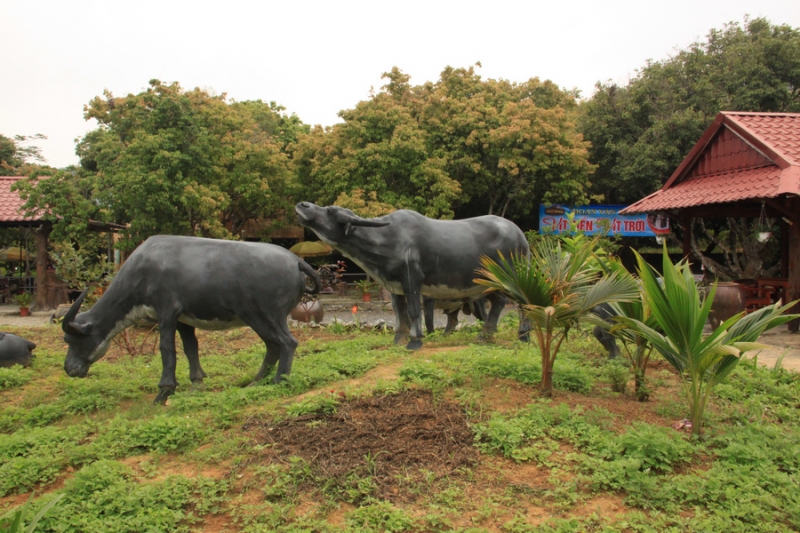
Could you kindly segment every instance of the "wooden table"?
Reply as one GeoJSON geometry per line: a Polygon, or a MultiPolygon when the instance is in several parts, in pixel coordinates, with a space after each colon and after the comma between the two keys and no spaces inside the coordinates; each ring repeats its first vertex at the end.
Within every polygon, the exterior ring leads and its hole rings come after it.
{"type": "Polygon", "coordinates": [[[786,304],[786,295],[788,288],[788,278],[757,278],[756,280],[758,288],[765,288],[770,291],[773,303],[780,300],[786,304]]]}

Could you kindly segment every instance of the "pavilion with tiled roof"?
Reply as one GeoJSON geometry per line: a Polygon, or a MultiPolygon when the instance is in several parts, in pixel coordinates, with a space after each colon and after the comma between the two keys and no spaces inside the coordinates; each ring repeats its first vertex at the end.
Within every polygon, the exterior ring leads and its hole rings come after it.
{"type": "MultiPolygon", "coordinates": [[[[782,271],[788,282],[787,296],[790,301],[800,299],[800,113],[767,113],[721,112],[661,189],[623,210],[622,214],[661,213],[684,220],[684,254],[688,256],[692,218],[748,217],[757,219],[763,213],[782,222],[782,271]]],[[[798,331],[798,320],[790,324],[790,330],[798,331]]]]}
{"type": "Polygon", "coordinates": [[[6,227],[13,226],[37,226],[41,224],[41,219],[40,215],[31,217],[24,214],[22,207],[25,202],[21,199],[18,193],[11,191],[11,186],[15,184],[20,180],[25,179],[25,177],[19,176],[0,176],[0,226],[6,227]]]}
{"type": "MultiPolygon", "coordinates": [[[[53,280],[47,279],[48,251],[48,244],[49,236],[52,230],[52,223],[42,217],[43,212],[32,216],[27,216],[22,208],[24,202],[16,191],[11,190],[12,186],[19,181],[27,178],[23,176],[0,176],[0,227],[23,227],[31,229],[37,241],[36,268],[37,273],[36,282],[35,309],[43,310],[53,306],[53,301],[48,302],[48,283],[52,284],[53,280]]],[[[113,224],[106,224],[93,221],[89,221],[89,229],[108,232],[117,231],[124,226],[113,224]]]]}
{"type": "Polygon", "coordinates": [[[37,241],[37,255],[36,264],[37,270],[35,303],[33,308],[42,309],[48,308],[46,287],[47,283],[46,278],[48,251],[47,253],[49,235],[52,230],[52,224],[42,218],[41,213],[34,216],[27,216],[22,209],[24,202],[16,191],[12,191],[11,187],[20,180],[25,179],[25,176],[0,176],[0,227],[25,227],[30,228],[37,241]]]}

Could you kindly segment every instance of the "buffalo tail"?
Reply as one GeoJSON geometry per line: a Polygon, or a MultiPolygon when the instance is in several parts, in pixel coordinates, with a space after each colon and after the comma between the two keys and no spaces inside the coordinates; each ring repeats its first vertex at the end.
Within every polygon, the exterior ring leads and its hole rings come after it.
{"type": "Polygon", "coordinates": [[[321,289],[321,281],[320,277],[316,271],[306,262],[301,260],[298,264],[300,271],[309,276],[313,279],[315,287],[311,289],[306,288],[306,292],[310,294],[318,294],[321,289]]]}

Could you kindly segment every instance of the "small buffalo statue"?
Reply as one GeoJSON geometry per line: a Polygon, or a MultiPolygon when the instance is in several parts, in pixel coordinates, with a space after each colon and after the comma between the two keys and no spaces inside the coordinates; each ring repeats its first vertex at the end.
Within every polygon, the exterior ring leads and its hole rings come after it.
{"type": "Polygon", "coordinates": [[[217,330],[248,326],[266,343],[266,355],[254,381],[260,381],[278,363],[275,383],[290,373],[297,342],[288,328],[287,317],[306,292],[318,293],[321,285],[319,277],[310,265],[288,250],[271,244],[176,236],[154,236],[141,245],[124,264],[105,293],[88,312],[79,313],[86,291],[77,299],[63,320],[64,340],[69,345],[64,367],[70,377],[85,377],[91,365],[105,354],[113,337],[132,324],[142,321],[158,323],[163,368],[156,403],[164,403],[177,387],[175,337],[176,331],[180,335],[189,364],[192,384],[200,385],[206,375],[200,365],[195,328],[217,330]],[[306,289],[306,274],[313,279],[316,288],[306,289]]]}
{"type": "MultiPolygon", "coordinates": [[[[620,354],[616,341],[616,337],[605,328],[598,325],[594,327],[593,332],[594,336],[607,351],[610,359],[614,359],[620,354]]],[[[611,325],[615,324],[613,318],[617,316],[613,309],[609,304],[605,303],[595,307],[592,312],[611,325]]]]}
{"type": "Polygon", "coordinates": [[[8,333],[0,332],[0,367],[5,368],[9,368],[16,364],[26,367],[30,365],[34,356],[31,352],[36,348],[36,344],[24,338],[8,333]]]}

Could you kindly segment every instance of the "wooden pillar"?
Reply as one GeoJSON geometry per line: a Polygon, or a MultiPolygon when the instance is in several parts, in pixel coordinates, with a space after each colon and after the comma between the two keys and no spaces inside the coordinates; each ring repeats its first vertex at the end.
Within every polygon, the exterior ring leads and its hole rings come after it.
{"type": "Polygon", "coordinates": [[[780,218],[781,236],[781,278],[788,278],[789,274],[789,241],[791,228],[790,224],[786,223],[785,218],[780,218]]]}
{"type": "Polygon", "coordinates": [[[48,248],[49,236],[52,230],[51,223],[43,223],[42,226],[33,232],[37,243],[36,272],[36,287],[35,302],[32,308],[39,311],[50,309],[47,303],[47,280],[48,248]]]}
{"type": "MultiPolygon", "coordinates": [[[[789,240],[788,263],[788,278],[787,303],[793,301],[800,299],[800,198],[795,197],[792,203],[792,224],[788,225],[789,240]]],[[[800,327],[800,319],[796,319],[788,323],[788,330],[792,332],[797,332],[800,327]]],[[[800,304],[793,306],[792,313],[800,313],[800,304]]]]}
{"type": "Polygon", "coordinates": [[[684,233],[683,238],[683,256],[685,259],[690,257],[691,251],[691,242],[692,234],[693,218],[688,211],[684,211],[682,216],[683,220],[684,233]]]}

